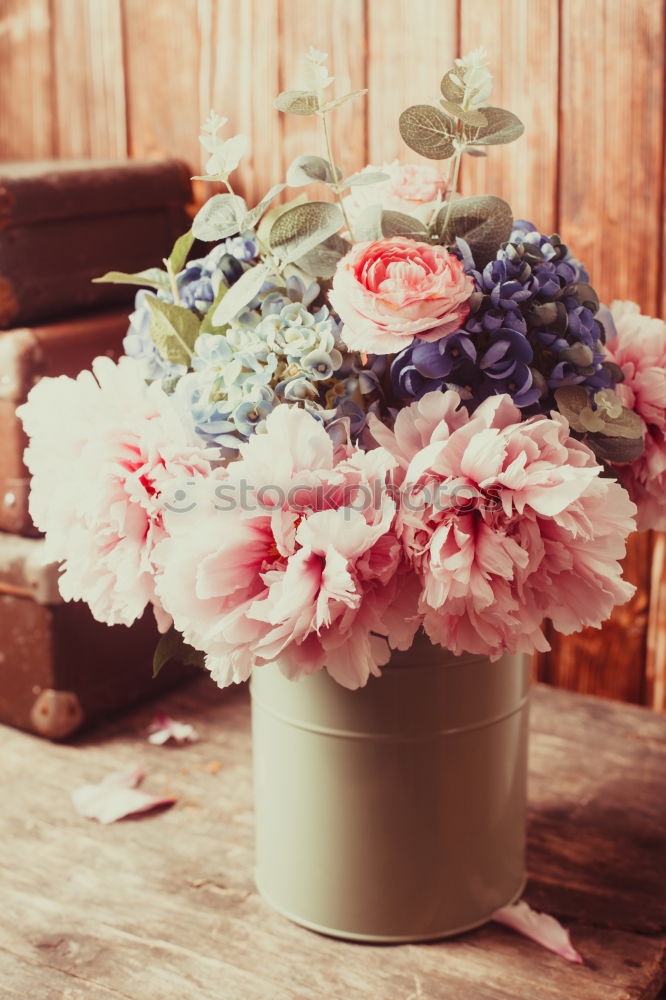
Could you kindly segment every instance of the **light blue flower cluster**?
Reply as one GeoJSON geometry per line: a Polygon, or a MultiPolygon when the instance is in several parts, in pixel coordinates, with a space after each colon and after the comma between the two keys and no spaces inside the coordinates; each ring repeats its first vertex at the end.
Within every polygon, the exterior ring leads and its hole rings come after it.
{"type": "Polygon", "coordinates": [[[276,405],[286,402],[304,407],[320,420],[334,417],[339,398],[335,398],[332,408],[327,408],[326,401],[331,380],[344,361],[338,346],[338,325],[325,306],[309,311],[320,291],[316,283],[308,287],[296,277],[288,279],[286,291],[271,290],[263,299],[258,311],[246,311],[239,322],[222,334],[201,334],[195,344],[191,372],[181,375],[176,390],[177,395],[191,413],[198,433],[209,441],[233,452],[253,433],[261,430],[267,416],[276,405]]]}
{"type": "MultiPolygon", "coordinates": [[[[258,249],[254,233],[249,232],[242,235],[226,239],[212,249],[205,257],[190,261],[176,277],[181,304],[202,315],[207,312],[214,300],[222,283],[230,286],[243,272],[243,263],[246,267],[257,257],[258,249]]],[[[125,354],[143,363],[144,377],[149,381],[178,377],[188,370],[183,366],[174,364],[162,358],[150,334],[151,315],[147,299],[152,296],[164,301],[173,302],[173,295],[168,290],[149,291],[142,289],[136,294],[134,311],[130,316],[130,325],[123,343],[125,354]]]]}

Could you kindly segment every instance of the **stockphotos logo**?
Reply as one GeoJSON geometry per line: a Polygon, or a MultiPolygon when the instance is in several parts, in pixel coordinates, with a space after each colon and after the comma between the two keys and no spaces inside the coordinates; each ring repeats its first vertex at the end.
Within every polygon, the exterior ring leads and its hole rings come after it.
{"type": "Polygon", "coordinates": [[[452,483],[433,479],[429,482],[396,486],[379,478],[369,483],[339,485],[294,483],[287,488],[278,484],[265,483],[258,487],[243,478],[237,482],[189,480],[175,484],[170,494],[163,493],[161,499],[164,508],[173,513],[190,513],[205,504],[220,512],[239,511],[268,515],[277,509],[287,509],[304,514],[319,510],[340,508],[359,513],[382,510],[387,498],[392,500],[401,511],[408,513],[449,511],[462,514],[477,510],[498,511],[502,507],[500,486],[495,485],[483,490],[473,485],[458,481],[452,483]]]}

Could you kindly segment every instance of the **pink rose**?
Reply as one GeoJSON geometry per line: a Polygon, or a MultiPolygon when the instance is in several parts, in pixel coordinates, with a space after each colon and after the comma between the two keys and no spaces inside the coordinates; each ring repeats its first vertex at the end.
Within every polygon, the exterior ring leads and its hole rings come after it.
{"type": "Polygon", "coordinates": [[[427,341],[435,341],[458,330],[469,313],[468,301],[474,289],[472,278],[464,273],[462,263],[445,249],[403,237],[396,237],[356,245],[338,264],[330,295],[330,302],[344,323],[343,338],[348,348],[366,353],[389,354],[401,351],[415,336],[427,341]]]}
{"type": "Polygon", "coordinates": [[[345,209],[348,217],[353,225],[363,211],[370,206],[379,205],[386,210],[392,210],[414,215],[420,206],[429,204],[441,198],[444,194],[445,184],[436,167],[428,164],[403,164],[396,161],[380,166],[368,165],[361,173],[382,173],[386,175],[386,179],[373,184],[361,184],[352,186],[345,198],[345,209]]]}

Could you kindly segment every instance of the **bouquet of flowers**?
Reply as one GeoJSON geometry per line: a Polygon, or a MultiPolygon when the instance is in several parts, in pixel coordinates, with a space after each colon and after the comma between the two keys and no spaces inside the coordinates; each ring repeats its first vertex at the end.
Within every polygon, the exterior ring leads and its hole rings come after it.
{"type": "Polygon", "coordinates": [[[254,668],[275,661],[293,679],[324,668],[348,689],[363,686],[396,649],[408,649],[418,628],[448,649],[489,655],[549,649],[541,626],[547,619],[564,634],[601,622],[633,593],[619,566],[637,512],[639,527],[666,527],[666,326],[628,302],[602,307],[583,267],[557,235],[544,235],[492,195],[461,197],[456,192],[461,158],[519,138],[524,128],[514,113],[489,105],[492,78],[482,49],[458,60],[442,79],[440,104],[409,107],[398,120],[406,144],[430,161],[422,166],[367,166],[346,179],[334,162],[327,121],[337,107],[365,92],[333,97],[326,56],[312,49],[304,59],[302,87],[276,97],[280,112],[320,119],[326,155],[299,155],[280,182],[253,208],[233,190],[230,178],[247,149],[246,136],[220,137],[226,121],[211,112],[200,140],[209,157],[204,179],[224,186],[204,204],[163,265],[132,276],[117,271],[99,279],[141,285],[119,364],[103,356],[77,378],[45,379],[36,385],[21,413],[30,442],[25,458],[33,476],[31,514],[46,537],[48,558],[62,562],[61,589],[65,599],[86,601],[98,620],[129,625],[151,604],[163,635],[155,667],[172,655],[202,657],[219,685],[246,679],[254,668]],[[279,199],[283,191],[315,184],[333,197],[279,199]],[[188,260],[195,240],[212,246],[204,256],[188,260]],[[449,159],[447,177],[433,165],[449,159]]]}

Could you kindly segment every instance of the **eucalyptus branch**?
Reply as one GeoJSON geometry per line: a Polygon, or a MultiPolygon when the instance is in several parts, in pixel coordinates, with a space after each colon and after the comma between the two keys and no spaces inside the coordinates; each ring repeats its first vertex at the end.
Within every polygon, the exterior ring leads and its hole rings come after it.
{"type": "Polygon", "coordinates": [[[326,112],[321,111],[319,115],[322,121],[328,159],[333,180],[332,186],[341,209],[346,227],[352,242],[356,242],[351,225],[349,220],[341,193],[341,190],[337,180],[338,176],[333,156],[329,131],[327,121],[326,112]]]}
{"type": "MultiPolygon", "coordinates": [[[[269,248],[262,242],[255,229],[254,236],[258,246],[277,275],[283,276],[281,269],[276,259],[269,248]]],[[[242,219],[238,211],[238,204],[234,201],[234,211],[238,223],[239,233],[241,229],[242,219]]],[[[235,198],[236,194],[230,182],[227,178],[224,182],[226,189],[230,195],[235,198]]]]}
{"type": "Polygon", "coordinates": [[[458,120],[457,124],[455,148],[447,180],[447,209],[442,232],[446,232],[450,216],[452,209],[453,197],[457,190],[461,160],[465,148],[464,133],[464,127],[462,121],[458,120]]]}

